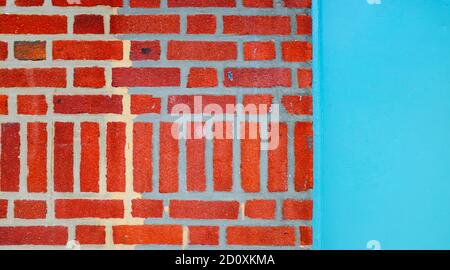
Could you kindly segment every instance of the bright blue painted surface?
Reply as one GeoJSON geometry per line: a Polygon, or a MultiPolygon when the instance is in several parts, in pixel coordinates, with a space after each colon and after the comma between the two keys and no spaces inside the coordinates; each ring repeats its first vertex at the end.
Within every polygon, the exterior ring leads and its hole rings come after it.
{"type": "Polygon", "coordinates": [[[382,0],[382,5],[369,5],[366,0],[323,0],[314,10],[316,35],[315,51],[315,109],[316,147],[316,181],[315,248],[332,249],[365,249],[368,240],[380,240],[382,249],[450,249],[450,0],[382,0]]]}

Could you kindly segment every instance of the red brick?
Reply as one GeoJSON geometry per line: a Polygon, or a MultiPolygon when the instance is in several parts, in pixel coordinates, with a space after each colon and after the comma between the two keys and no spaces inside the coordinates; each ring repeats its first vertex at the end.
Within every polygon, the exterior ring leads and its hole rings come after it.
{"type": "Polygon", "coordinates": [[[113,240],[115,244],[125,244],[129,245],[144,244],[171,245],[181,245],[183,241],[183,231],[182,226],[178,225],[123,225],[121,226],[113,226],[113,240]]]}
{"type": "Polygon", "coordinates": [[[67,17],[58,15],[24,15],[4,14],[0,14],[0,33],[3,34],[63,34],[67,33],[67,17]]]}
{"type": "Polygon", "coordinates": [[[54,112],[61,114],[103,114],[108,113],[117,114],[121,114],[123,110],[122,105],[122,95],[110,95],[112,96],[104,95],[54,95],[53,100],[54,112]]]}
{"type": "Polygon", "coordinates": [[[58,0],[52,0],[53,5],[56,6],[85,6],[89,7],[96,6],[105,6],[118,7],[122,7],[123,5],[122,0],[83,0],[78,3],[76,1],[58,0]]]}
{"type": "Polygon", "coordinates": [[[311,88],[312,86],[312,79],[313,73],[312,75],[312,70],[308,69],[298,69],[297,73],[298,75],[298,86],[301,88],[311,88]]]}
{"type": "Polygon", "coordinates": [[[180,68],[112,68],[112,86],[115,87],[171,87],[180,86],[180,68]]]}
{"type": "Polygon", "coordinates": [[[47,214],[47,205],[46,201],[21,200],[18,200],[14,201],[14,216],[15,218],[24,219],[45,219],[47,214]]]}
{"type": "Polygon", "coordinates": [[[275,48],[275,44],[271,41],[266,41],[268,42],[245,42],[244,45],[244,60],[248,61],[265,60],[274,60],[276,56],[275,48]]]}
{"type": "Polygon", "coordinates": [[[74,18],[74,22],[73,29],[74,34],[103,34],[104,32],[104,23],[103,16],[101,15],[89,15],[84,14],[80,15],[76,15],[74,18]]]}
{"type": "Polygon", "coordinates": [[[33,115],[44,115],[47,113],[48,107],[45,95],[18,95],[17,98],[17,110],[18,114],[33,115]]]}
{"type": "Polygon", "coordinates": [[[133,200],[132,201],[132,216],[134,217],[145,218],[161,218],[163,215],[163,201],[161,200],[153,200],[139,199],[135,199],[133,200]]]}
{"type": "Polygon", "coordinates": [[[8,46],[7,42],[0,41],[0,60],[6,60],[8,56],[8,46]]]}
{"type": "Polygon", "coordinates": [[[235,7],[236,5],[235,0],[168,0],[168,6],[171,7],[235,7]]]}
{"type": "Polygon", "coordinates": [[[97,88],[101,88],[105,86],[105,72],[103,67],[91,67],[83,68],[85,67],[81,68],[74,68],[74,87],[80,87],[97,88]]]}
{"type": "Polygon", "coordinates": [[[226,68],[224,74],[224,83],[225,87],[239,87],[254,88],[252,87],[260,88],[283,87],[291,87],[291,73],[289,69],[285,68],[226,68]]]}
{"type": "Polygon", "coordinates": [[[192,245],[218,245],[219,243],[219,227],[215,226],[190,226],[188,227],[189,233],[189,244],[192,245]]]}
{"type": "Polygon", "coordinates": [[[53,41],[53,59],[60,60],[123,60],[123,46],[122,41],[81,41],[63,40],[58,41],[53,41]]]}
{"type": "Polygon", "coordinates": [[[232,245],[247,245],[270,246],[295,246],[295,229],[292,227],[283,226],[277,227],[249,226],[229,226],[226,231],[227,237],[227,244],[232,245]]]}
{"type": "Polygon", "coordinates": [[[20,155],[20,124],[16,123],[1,123],[1,144],[0,177],[0,191],[9,192],[19,192],[19,187],[20,161],[19,159],[20,155]]]}
{"type": "Polygon", "coordinates": [[[6,200],[0,199],[0,219],[4,219],[7,218],[8,206],[8,201],[6,200]]]}
{"type": "Polygon", "coordinates": [[[5,6],[6,4],[6,0],[0,0],[0,6],[5,6]]]}
{"type": "Polygon", "coordinates": [[[73,123],[55,122],[54,134],[54,192],[73,192],[73,185],[74,181],[73,172],[73,147],[74,125],[73,123]]]}
{"type": "Polygon", "coordinates": [[[155,97],[151,95],[131,95],[131,113],[134,114],[139,114],[156,113],[160,113],[161,107],[161,98],[155,97]]]}
{"type": "Polygon", "coordinates": [[[160,43],[159,41],[131,41],[131,45],[130,58],[132,60],[159,60],[161,52],[160,43]]]}
{"type": "Polygon", "coordinates": [[[107,136],[106,143],[107,147],[106,151],[107,159],[107,192],[125,192],[125,159],[126,129],[126,124],[121,122],[109,122],[107,125],[107,136]]]}
{"type": "Polygon", "coordinates": [[[313,236],[312,227],[302,226],[300,226],[300,243],[303,247],[304,246],[312,245],[312,238],[313,236]]]}
{"type": "Polygon", "coordinates": [[[187,18],[187,34],[215,34],[216,32],[216,16],[208,14],[200,14],[196,15],[188,15],[187,18]]]}
{"type": "Polygon", "coordinates": [[[284,200],[282,209],[283,215],[283,219],[288,220],[312,220],[312,212],[313,204],[311,200],[284,200]]]}
{"type": "Polygon", "coordinates": [[[172,125],[176,125],[175,123],[161,122],[160,125],[160,134],[159,143],[160,147],[159,168],[159,193],[173,193],[178,192],[178,160],[179,152],[178,139],[173,137],[171,133],[172,125]]]}
{"type": "Polygon", "coordinates": [[[65,219],[88,218],[124,218],[124,205],[122,200],[99,200],[77,199],[55,199],[55,217],[58,219],[65,219]]]}
{"type": "Polygon", "coordinates": [[[0,69],[0,88],[9,87],[31,87],[66,88],[66,72],[65,68],[34,68],[30,69],[20,68],[15,69],[0,69]]]}
{"type": "Polygon", "coordinates": [[[224,42],[190,41],[169,41],[168,46],[168,52],[167,56],[169,60],[192,60],[215,61],[220,61],[233,60],[237,58],[237,47],[235,42],[224,42]]]}
{"type": "Polygon", "coordinates": [[[14,227],[0,227],[0,245],[41,245],[56,246],[54,245],[62,246],[66,245],[68,240],[68,231],[67,227],[57,226],[52,227],[36,226],[18,226],[14,227]]]}
{"type": "Polygon", "coordinates": [[[266,114],[270,112],[272,105],[273,98],[272,95],[246,95],[243,97],[243,101],[245,113],[252,114],[266,114]],[[249,110],[246,109],[249,108],[249,110]]]}
{"type": "Polygon", "coordinates": [[[80,130],[81,143],[80,178],[80,192],[99,192],[99,145],[100,129],[98,123],[90,122],[83,122],[80,124],[81,132],[80,130]]]}
{"type": "Polygon", "coordinates": [[[291,114],[304,115],[312,115],[312,97],[310,96],[283,96],[282,99],[282,103],[286,111],[291,114]]]}
{"type": "Polygon", "coordinates": [[[44,0],[15,0],[15,5],[18,6],[42,6],[44,2],[44,0]]]}
{"type": "Polygon", "coordinates": [[[243,0],[243,5],[244,7],[255,8],[273,8],[273,0],[243,0]]]}
{"type": "Polygon", "coordinates": [[[241,177],[241,185],[244,192],[260,192],[260,143],[261,143],[260,139],[259,124],[255,122],[246,122],[241,124],[241,163],[240,167],[241,177]]]}
{"type": "Polygon", "coordinates": [[[186,138],[186,181],[187,191],[196,192],[204,192],[206,189],[205,160],[205,146],[206,140],[203,135],[201,138],[199,137],[203,134],[203,122],[189,122],[187,126],[188,130],[187,129],[186,134],[190,134],[190,138],[186,138]],[[200,136],[194,136],[195,134],[199,134],[200,136]]]}
{"type": "Polygon", "coordinates": [[[110,21],[110,29],[111,34],[134,34],[144,33],[151,34],[176,34],[180,33],[180,15],[136,15],[132,16],[118,15],[112,15],[110,21]]]}
{"type": "Polygon", "coordinates": [[[133,132],[133,183],[134,191],[139,193],[150,192],[152,191],[152,178],[153,174],[152,161],[153,127],[153,123],[134,123],[133,132]]]}
{"type": "Polygon", "coordinates": [[[239,202],[235,201],[206,201],[184,200],[171,200],[169,207],[170,211],[169,212],[171,218],[198,219],[237,219],[239,212],[239,202]]]}
{"type": "Polygon", "coordinates": [[[291,33],[290,18],[287,16],[238,16],[232,15],[230,16],[223,16],[224,29],[223,32],[225,34],[248,35],[288,35],[291,33]]]}
{"type": "Polygon", "coordinates": [[[218,83],[218,78],[216,69],[212,68],[191,68],[189,72],[187,87],[190,88],[198,88],[217,87],[218,83]]]}
{"type": "Polygon", "coordinates": [[[105,244],[106,232],[105,227],[103,226],[81,225],[77,225],[79,226],[76,226],[76,240],[82,245],[100,245],[105,244]]]}
{"type": "Polygon", "coordinates": [[[313,188],[313,136],[312,123],[300,122],[295,124],[294,144],[295,166],[295,191],[305,191],[313,188]]]}
{"type": "Polygon", "coordinates": [[[311,35],[312,33],[312,20],[311,16],[307,15],[297,15],[296,20],[297,18],[297,34],[302,35],[311,35]]]}
{"type": "Polygon", "coordinates": [[[47,123],[40,123],[37,122],[33,123],[27,123],[27,149],[28,153],[27,160],[28,169],[27,182],[27,188],[28,192],[43,193],[47,192],[47,127],[47,123]]]}
{"type": "MultiPolygon", "coordinates": [[[[278,133],[278,147],[272,150],[268,150],[268,192],[283,192],[287,191],[288,171],[288,129],[286,123],[278,123],[278,132],[273,132],[272,135],[276,136],[278,133]]],[[[270,123],[270,128],[274,128],[274,123],[270,123]]],[[[272,142],[276,138],[271,138],[272,142]]]]}
{"type": "Polygon", "coordinates": [[[282,49],[282,57],[284,61],[291,62],[301,62],[310,61],[312,58],[312,47],[311,43],[302,41],[287,41],[281,43],[282,49]]]}
{"type": "Polygon", "coordinates": [[[290,8],[311,8],[312,0],[284,0],[284,6],[290,8]]]}
{"type": "Polygon", "coordinates": [[[19,60],[30,60],[34,61],[45,60],[46,58],[46,42],[44,41],[18,41],[14,42],[14,57],[19,60]]]}
{"type": "Polygon", "coordinates": [[[257,219],[274,219],[275,217],[275,212],[276,202],[273,200],[250,200],[245,202],[245,216],[250,218],[257,219]]]}
{"type": "Polygon", "coordinates": [[[160,0],[130,0],[130,7],[135,8],[159,8],[160,6],[160,0]]]}
{"type": "Polygon", "coordinates": [[[233,122],[219,122],[214,124],[214,131],[217,136],[214,136],[213,149],[213,169],[214,187],[214,191],[224,191],[228,192],[232,190],[233,174],[232,161],[233,163],[233,141],[231,136],[227,136],[227,134],[232,135],[233,122]]]}
{"type": "MultiPolygon", "coordinates": [[[[212,104],[217,105],[221,108],[222,112],[226,112],[227,105],[233,105],[233,108],[236,103],[236,97],[229,95],[218,96],[212,95],[195,95],[197,96],[189,95],[179,95],[177,96],[169,96],[168,101],[168,112],[171,113],[175,106],[180,104],[188,106],[190,110],[190,113],[194,113],[196,109],[195,105],[200,106],[197,104],[195,104],[195,98],[201,98],[202,105],[201,109],[203,110],[207,109],[207,106],[212,104]]],[[[201,108],[198,106],[197,110],[201,108]]]]}
{"type": "Polygon", "coordinates": [[[7,115],[8,113],[8,96],[6,95],[0,95],[0,115],[7,115]]]}

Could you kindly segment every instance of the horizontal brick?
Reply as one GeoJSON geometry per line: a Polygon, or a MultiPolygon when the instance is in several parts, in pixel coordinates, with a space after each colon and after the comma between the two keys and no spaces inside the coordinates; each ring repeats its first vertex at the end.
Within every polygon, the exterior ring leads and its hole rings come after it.
{"type": "Polygon", "coordinates": [[[192,245],[218,245],[219,243],[219,227],[217,226],[190,226],[188,227],[189,233],[189,244],[192,245]]]}
{"type": "Polygon", "coordinates": [[[135,8],[159,8],[160,6],[160,1],[162,0],[130,0],[130,7],[135,8]]]}
{"type": "Polygon", "coordinates": [[[303,246],[307,246],[312,245],[313,240],[313,234],[312,227],[304,226],[300,226],[300,244],[303,246]]]}
{"type": "Polygon", "coordinates": [[[81,67],[79,68],[74,68],[74,87],[100,88],[104,87],[106,83],[105,76],[105,71],[103,67],[81,67]]]}
{"type": "Polygon", "coordinates": [[[249,35],[289,35],[291,32],[290,17],[286,16],[237,16],[234,15],[230,16],[223,16],[223,28],[224,26],[223,34],[249,35]]]}
{"type": "Polygon", "coordinates": [[[312,115],[312,97],[310,96],[283,96],[282,99],[282,103],[286,111],[291,114],[304,115],[312,115]]]}
{"type": "Polygon", "coordinates": [[[14,44],[14,57],[19,60],[33,60],[31,61],[45,60],[46,58],[46,42],[44,41],[16,41],[14,44]]]}
{"type": "Polygon", "coordinates": [[[295,246],[295,228],[285,226],[275,227],[267,226],[269,227],[255,226],[231,226],[226,229],[227,244],[232,245],[247,245],[270,246],[295,246]]]}
{"type": "Polygon", "coordinates": [[[0,42],[0,60],[6,60],[8,56],[8,46],[7,42],[1,41],[0,42]]]}
{"type": "Polygon", "coordinates": [[[112,86],[115,87],[171,87],[180,86],[180,68],[112,68],[112,86]]]}
{"type": "Polygon", "coordinates": [[[272,95],[244,95],[243,99],[243,103],[245,107],[244,109],[245,113],[252,114],[266,114],[270,112],[272,105],[273,99],[272,95]]]}
{"type": "Polygon", "coordinates": [[[32,115],[45,115],[47,112],[48,106],[47,104],[45,95],[18,95],[17,98],[17,113],[19,114],[32,115]]]}
{"type": "Polygon", "coordinates": [[[218,84],[218,79],[217,70],[214,68],[190,68],[188,78],[187,88],[199,88],[216,87],[218,84]]]}
{"type": "Polygon", "coordinates": [[[167,56],[169,60],[192,60],[215,61],[220,61],[233,60],[237,58],[237,46],[235,42],[217,42],[195,41],[169,41],[168,46],[168,52],[167,56]]]}
{"type": "Polygon", "coordinates": [[[282,209],[283,215],[283,219],[288,220],[311,220],[312,216],[313,204],[311,200],[284,200],[282,209]]]}
{"type": "Polygon", "coordinates": [[[17,226],[15,227],[0,227],[0,245],[46,245],[51,246],[60,245],[66,245],[68,240],[68,231],[67,227],[57,226],[53,227],[35,226],[17,226]]]}
{"type": "Polygon", "coordinates": [[[86,7],[99,6],[123,7],[123,0],[86,0],[78,1],[58,0],[52,0],[53,5],[56,6],[84,6],[86,7]]]}
{"type": "Polygon", "coordinates": [[[123,110],[122,105],[122,95],[110,95],[112,96],[104,95],[55,95],[53,98],[53,105],[55,113],[66,114],[103,114],[108,113],[117,114],[121,114],[123,110]]]}
{"type": "Polygon", "coordinates": [[[311,8],[312,0],[284,0],[284,6],[290,8],[311,8]]]}
{"type": "Polygon", "coordinates": [[[158,41],[131,41],[130,60],[159,60],[160,58],[161,51],[160,42],[158,41]]]}
{"type": "Polygon", "coordinates": [[[82,245],[100,245],[105,244],[106,232],[105,227],[103,226],[81,225],[77,225],[79,226],[76,226],[76,240],[82,245]]]}
{"type": "Polygon", "coordinates": [[[243,0],[243,5],[244,7],[253,8],[273,8],[273,0],[243,0]]]}
{"type": "Polygon", "coordinates": [[[180,33],[180,15],[136,15],[132,16],[118,15],[112,15],[110,21],[110,30],[111,34],[145,34],[175,34],[180,33]]]}
{"type": "Polygon", "coordinates": [[[77,199],[56,199],[55,202],[55,215],[57,219],[64,219],[87,218],[124,218],[124,205],[122,200],[99,200],[77,199]]]}
{"type": "Polygon", "coordinates": [[[235,0],[168,0],[168,6],[171,7],[235,7],[236,5],[235,0]]]}
{"type": "Polygon", "coordinates": [[[203,219],[237,219],[239,211],[239,202],[235,201],[205,201],[183,200],[171,200],[169,207],[169,213],[171,218],[203,219]]]}
{"type": "Polygon", "coordinates": [[[157,97],[153,97],[152,95],[131,95],[131,113],[134,114],[160,113],[161,109],[161,98],[157,97]]]}
{"type": "Polygon", "coordinates": [[[0,88],[11,87],[47,87],[66,88],[66,72],[65,68],[34,68],[30,69],[22,68],[15,69],[0,69],[0,88]]]}
{"type": "Polygon", "coordinates": [[[248,61],[265,60],[274,60],[276,56],[275,46],[274,42],[270,41],[266,41],[268,42],[245,42],[244,45],[244,60],[248,61]]]}
{"type": "Polygon", "coordinates": [[[73,30],[74,34],[103,34],[104,32],[104,23],[103,16],[101,15],[91,15],[83,14],[81,15],[76,15],[74,18],[73,30]]]}
{"type": "Polygon", "coordinates": [[[0,95],[0,115],[7,115],[8,113],[8,96],[6,95],[0,95]]]}
{"type": "Polygon", "coordinates": [[[223,112],[227,112],[226,105],[236,105],[236,96],[226,95],[222,96],[210,95],[192,96],[194,95],[178,95],[176,96],[169,96],[168,101],[167,113],[171,113],[176,105],[186,105],[189,109],[192,114],[196,110],[195,106],[199,106],[200,105],[195,103],[195,98],[201,98],[201,107],[196,107],[199,109],[201,108],[203,110],[209,105],[213,104],[217,105],[221,108],[223,112]]]}
{"type": "Polygon", "coordinates": [[[46,201],[42,201],[22,200],[18,200],[14,201],[14,216],[15,218],[24,219],[42,219],[46,218],[47,210],[47,206],[46,201]]]}
{"type": "Polygon", "coordinates": [[[132,216],[134,217],[145,218],[161,218],[163,215],[163,201],[161,200],[155,200],[139,199],[135,199],[133,200],[132,201],[132,216]]]}
{"type": "Polygon", "coordinates": [[[113,226],[113,240],[115,244],[127,244],[129,245],[142,244],[175,245],[181,245],[183,241],[183,231],[182,226],[178,225],[123,225],[121,226],[113,226]]]}
{"type": "Polygon", "coordinates": [[[216,31],[216,16],[208,14],[199,14],[195,15],[188,15],[187,18],[187,34],[214,34],[216,31]]]}
{"type": "Polygon", "coordinates": [[[44,2],[44,0],[15,0],[15,5],[18,6],[42,6],[44,2]]]}
{"type": "Polygon", "coordinates": [[[312,58],[312,47],[311,43],[302,41],[287,41],[281,43],[282,49],[282,57],[284,61],[291,62],[301,62],[310,61],[312,58]]]}
{"type": "Polygon", "coordinates": [[[245,202],[245,216],[250,218],[259,219],[274,219],[275,217],[275,212],[276,202],[273,200],[250,200],[245,202]]]}
{"type": "Polygon", "coordinates": [[[224,83],[225,87],[237,87],[254,88],[252,87],[260,88],[283,87],[291,87],[291,74],[290,69],[286,68],[226,68],[224,72],[224,83]]]}
{"type": "Polygon", "coordinates": [[[67,33],[67,17],[58,15],[22,15],[4,14],[0,14],[0,34],[62,34],[67,33]]]}
{"type": "Polygon", "coordinates": [[[53,58],[57,60],[121,60],[123,57],[123,45],[122,41],[82,41],[63,40],[59,41],[53,41],[53,58]]]}
{"type": "Polygon", "coordinates": [[[0,219],[5,219],[7,217],[8,205],[8,201],[6,200],[0,199],[0,219]]]}

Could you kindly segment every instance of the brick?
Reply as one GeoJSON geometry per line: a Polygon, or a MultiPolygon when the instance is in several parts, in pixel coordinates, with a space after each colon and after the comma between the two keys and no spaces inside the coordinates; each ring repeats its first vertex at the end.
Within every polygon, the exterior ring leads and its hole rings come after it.
{"type": "MultiPolygon", "coordinates": [[[[160,125],[160,133],[159,142],[160,146],[159,169],[159,193],[173,193],[178,192],[178,160],[179,152],[178,139],[173,137],[171,133],[172,125],[176,125],[175,123],[161,122],[160,125]]],[[[175,130],[179,127],[175,126],[175,130]]]]}
{"type": "Polygon", "coordinates": [[[282,57],[284,61],[291,62],[303,62],[312,60],[312,47],[311,43],[302,41],[287,41],[281,43],[282,49],[282,57]]]}
{"type": "Polygon", "coordinates": [[[0,6],[5,6],[6,4],[6,0],[0,0],[0,6]]]}
{"type": "Polygon", "coordinates": [[[203,122],[188,122],[186,134],[190,134],[190,138],[186,138],[186,181],[187,191],[194,192],[204,192],[206,189],[205,159],[205,147],[206,139],[202,136],[203,132],[203,122]],[[201,136],[196,136],[197,133],[201,136]]]}
{"type": "Polygon", "coordinates": [[[3,34],[63,34],[67,33],[67,17],[58,15],[24,15],[4,14],[0,14],[0,33],[3,34]]]}
{"type": "Polygon", "coordinates": [[[176,34],[180,33],[180,15],[135,15],[131,16],[121,15],[112,15],[110,21],[110,30],[111,34],[169,34],[176,34]]]}
{"type": "Polygon", "coordinates": [[[286,111],[291,114],[304,115],[312,115],[312,97],[310,96],[283,96],[282,99],[282,103],[286,111]]]}
{"type": "Polygon", "coordinates": [[[7,115],[8,113],[8,96],[6,95],[0,95],[0,115],[7,115]]]}
{"type": "Polygon", "coordinates": [[[37,193],[46,193],[47,191],[47,123],[42,123],[37,122],[33,123],[27,123],[27,163],[28,167],[27,184],[27,188],[28,192],[37,193]]]}
{"type": "Polygon", "coordinates": [[[284,87],[291,87],[291,73],[289,69],[285,68],[226,68],[224,72],[224,83],[225,87],[230,87],[261,88],[284,87]]]}
{"type": "Polygon", "coordinates": [[[287,16],[240,16],[233,15],[229,16],[223,16],[223,34],[248,35],[288,35],[291,33],[290,18],[287,16]]]}
{"type": "Polygon", "coordinates": [[[88,218],[124,218],[124,205],[122,200],[99,200],[77,199],[55,199],[55,217],[58,219],[65,219],[88,218]]]}
{"type": "Polygon", "coordinates": [[[42,6],[44,2],[44,0],[15,0],[15,5],[18,6],[42,6]]]}
{"type": "Polygon", "coordinates": [[[32,115],[44,115],[47,113],[48,107],[45,95],[18,95],[17,98],[17,114],[32,115]]]}
{"type": "Polygon", "coordinates": [[[53,48],[52,52],[54,60],[123,60],[123,46],[122,41],[83,41],[63,40],[58,41],[53,41],[53,48]]]}
{"type": "Polygon", "coordinates": [[[305,191],[313,188],[313,136],[312,123],[300,122],[295,124],[294,139],[295,170],[294,182],[295,180],[295,191],[305,191]]]}
{"type": "Polygon", "coordinates": [[[276,56],[275,48],[275,44],[271,41],[266,41],[268,42],[245,42],[244,45],[244,60],[248,61],[267,60],[274,60],[276,56]]]}
{"type": "Polygon", "coordinates": [[[18,41],[14,42],[14,57],[19,60],[30,60],[34,61],[45,60],[46,58],[46,42],[44,41],[18,41]]]}
{"type": "Polygon", "coordinates": [[[56,6],[83,6],[87,7],[98,6],[122,7],[123,5],[122,0],[88,0],[78,1],[56,0],[52,0],[53,5],[56,6]]]}
{"type": "Polygon", "coordinates": [[[227,7],[235,7],[236,5],[235,0],[168,0],[168,6],[171,7],[218,7],[222,8],[227,7]]]}
{"type": "Polygon", "coordinates": [[[231,136],[227,136],[227,134],[232,135],[233,123],[231,122],[219,122],[214,124],[214,130],[215,134],[220,134],[221,136],[218,135],[214,136],[213,147],[213,171],[214,187],[214,191],[228,192],[232,190],[233,174],[232,161],[233,163],[233,141],[231,136]]]}
{"type": "MultiPolygon", "coordinates": [[[[286,123],[278,123],[278,132],[273,132],[272,135],[278,135],[278,146],[274,149],[268,150],[268,192],[283,192],[287,191],[288,187],[288,128],[286,123]]],[[[269,128],[273,129],[275,124],[271,122],[269,128]]],[[[272,143],[275,138],[271,138],[272,143]]]]}
{"type": "Polygon", "coordinates": [[[45,219],[47,214],[47,205],[46,201],[21,200],[18,200],[14,201],[14,216],[15,218],[24,219],[45,219]]]}
{"type": "Polygon", "coordinates": [[[0,245],[38,245],[59,246],[63,246],[67,244],[68,238],[68,231],[67,227],[57,226],[52,227],[38,226],[17,226],[15,227],[0,227],[0,245]]]}
{"type": "Polygon", "coordinates": [[[311,88],[312,86],[312,79],[313,81],[312,74],[312,70],[308,69],[298,69],[297,73],[298,75],[298,86],[301,88],[311,88]]]}
{"type": "Polygon", "coordinates": [[[282,209],[283,219],[288,220],[312,220],[312,212],[313,204],[311,200],[284,200],[283,203],[282,209]]]}
{"type": "Polygon", "coordinates": [[[54,112],[60,114],[104,114],[108,113],[115,114],[121,114],[123,110],[122,103],[122,95],[110,95],[112,96],[104,95],[55,95],[53,98],[53,102],[54,112]]]}
{"type": "Polygon", "coordinates": [[[112,68],[112,86],[115,87],[171,87],[180,86],[180,68],[112,68]]]}
{"type": "Polygon", "coordinates": [[[313,240],[312,239],[313,236],[312,227],[305,226],[301,226],[299,227],[300,233],[300,244],[303,246],[307,246],[312,245],[313,240]]]}
{"type": "Polygon", "coordinates": [[[124,244],[128,245],[145,244],[170,245],[181,245],[183,241],[183,231],[182,226],[178,225],[122,225],[120,226],[113,226],[113,240],[115,244],[124,244]]]}
{"type": "Polygon", "coordinates": [[[276,202],[273,200],[250,200],[245,202],[245,216],[250,218],[257,219],[274,219],[275,217],[275,212],[276,202]]]}
{"type": "Polygon", "coordinates": [[[189,233],[189,244],[192,245],[218,245],[219,243],[219,227],[215,226],[190,226],[188,227],[189,233]]]}
{"type": "Polygon", "coordinates": [[[103,67],[83,67],[81,68],[74,68],[74,87],[100,88],[104,87],[106,83],[105,78],[105,71],[103,67]]]}
{"type": "Polygon", "coordinates": [[[297,24],[297,34],[302,35],[311,35],[312,33],[312,20],[311,16],[307,15],[298,15],[296,16],[297,24]]]}
{"type": "Polygon", "coordinates": [[[232,220],[238,218],[239,210],[239,202],[235,201],[206,201],[184,200],[171,200],[169,207],[169,214],[171,218],[196,219],[227,219],[232,220]]]}
{"type": "Polygon", "coordinates": [[[187,18],[187,34],[215,34],[216,32],[216,17],[215,15],[207,14],[198,14],[196,15],[188,15],[187,18]]]}
{"type": "Polygon", "coordinates": [[[283,226],[276,227],[274,226],[231,226],[226,229],[227,245],[246,245],[269,246],[295,246],[295,230],[293,227],[283,226]]]}
{"type": "Polygon", "coordinates": [[[7,218],[8,206],[8,201],[6,200],[0,199],[0,219],[4,219],[7,218]]]}
{"type": "Polygon", "coordinates": [[[126,124],[121,122],[109,122],[107,125],[106,152],[107,160],[107,192],[125,192],[125,159],[126,129],[126,124]]]}
{"type": "Polygon", "coordinates": [[[273,0],[243,0],[243,5],[244,7],[253,8],[273,8],[273,0]]]}
{"type": "Polygon", "coordinates": [[[169,41],[168,45],[168,49],[167,58],[170,60],[192,60],[215,61],[220,61],[233,60],[237,58],[237,46],[235,42],[190,41],[169,41]]]}
{"type": "Polygon", "coordinates": [[[65,122],[55,122],[54,131],[54,192],[73,192],[73,185],[74,181],[73,172],[74,159],[73,154],[73,148],[74,124],[65,122]]]}
{"type": "Polygon", "coordinates": [[[139,114],[156,113],[160,113],[161,109],[161,98],[155,97],[151,95],[131,95],[131,113],[134,114],[139,114]]]}
{"type": "Polygon", "coordinates": [[[0,42],[0,60],[6,60],[8,56],[8,46],[7,42],[1,41],[0,42]]]}
{"type": "Polygon", "coordinates": [[[77,15],[74,17],[74,21],[73,30],[74,34],[104,34],[104,23],[103,16],[101,15],[89,15],[83,14],[81,15],[77,15]]]}
{"type": "Polygon", "coordinates": [[[197,110],[201,108],[198,104],[195,104],[195,98],[201,98],[201,107],[202,111],[208,108],[206,106],[213,104],[219,106],[222,112],[226,112],[227,108],[226,109],[227,105],[233,105],[233,108],[236,103],[236,96],[226,95],[219,96],[213,95],[195,95],[197,96],[189,95],[179,95],[175,96],[169,96],[168,101],[167,109],[168,113],[172,113],[175,106],[180,104],[185,105],[190,109],[190,113],[192,113],[196,110],[195,106],[196,105],[199,106],[197,110]]]}
{"type": "Polygon", "coordinates": [[[160,6],[160,1],[162,0],[131,0],[130,3],[130,7],[135,8],[159,8],[160,6]]]}
{"type": "Polygon", "coordinates": [[[243,97],[243,101],[245,113],[252,114],[266,114],[270,112],[272,105],[273,99],[272,95],[246,95],[243,97]],[[248,110],[246,109],[249,108],[248,110]]]}
{"type": "Polygon", "coordinates": [[[100,155],[99,144],[100,131],[99,124],[94,122],[82,122],[80,125],[81,153],[80,162],[80,192],[90,192],[99,193],[99,159],[100,155]]]}
{"type": "Polygon", "coordinates": [[[218,83],[218,79],[217,70],[213,68],[190,68],[188,78],[187,88],[200,88],[217,87],[218,83]]]}
{"type": "Polygon", "coordinates": [[[76,226],[76,240],[82,245],[100,245],[105,244],[106,232],[105,227],[103,226],[81,225],[77,225],[79,226],[76,226]]]}
{"type": "Polygon", "coordinates": [[[143,193],[152,191],[152,183],[153,169],[152,163],[153,127],[153,123],[134,123],[133,130],[133,187],[135,192],[143,193]]]}
{"type": "Polygon", "coordinates": [[[20,124],[16,123],[1,123],[1,147],[0,170],[0,191],[9,192],[19,192],[19,187],[20,161],[19,159],[20,155],[20,124]]]}
{"type": "Polygon", "coordinates": [[[311,8],[312,0],[284,0],[284,6],[290,8],[311,8]]]}
{"type": "Polygon", "coordinates": [[[17,68],[15,69],[0,69],[0,88],[11,87],[35,87],[58,88],[66,88],[66,72],[65,68],[32,68],[28,69],[24,68],[17,68]]]}
{"type": "Polygon", "coordinates": [[[159,60],[161,52],[160,43],[159,41],[131,41],[131,45],[130,58],[132,60],[159,60]]]}
{"type": "Polygon", "coordinates": [[[145,218],[162,218],[163,216],[163,201],[161,200],[153,200],[139,199],[135,199],[133,200],[132,201],[132,216],[134,217],[145,218]]]}
{"type": "Polygon", "coordinates": [[[260,192],[260,149],[261,151],[260,142],[261,144],[260,137],[259,124],[254,122],[245,122],[241,124],[241,159],[240,171],[241,173],[241,186],[244,192],[260,192]]]}

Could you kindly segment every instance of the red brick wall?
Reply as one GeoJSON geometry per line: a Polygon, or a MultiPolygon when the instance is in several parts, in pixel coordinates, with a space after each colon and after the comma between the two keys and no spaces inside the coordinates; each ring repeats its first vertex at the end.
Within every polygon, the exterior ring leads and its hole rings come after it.
{"type": "MultiPolygon", "coordinates": [[[[145,248],[232,248],[253,247],[310,248],[312,239],[312,162],[311,33],[310,0],[0,0],[0,248],[63,247],[70,241],[84,248],[145,248]],[[195,96],[202,98],[203,105],[216,104],[223,109],[228,104],[265,104],[273,108],[267,113],[271,116],[279,103],[279,120],[267,127],[250,114],[241,123],[229,116],[212,124],[216,128],[224,121],[236,131],[258,129],[256,138],[179,138],[172,136],[171,130],[177,118],[169,113],[179,103],[195,108],[195,96]],[[264,150],[262,134],[279,123],[278,148],[264,150]]],[[[205,116],[188,121],[203,125],[209,118],[205,116]]]]}

